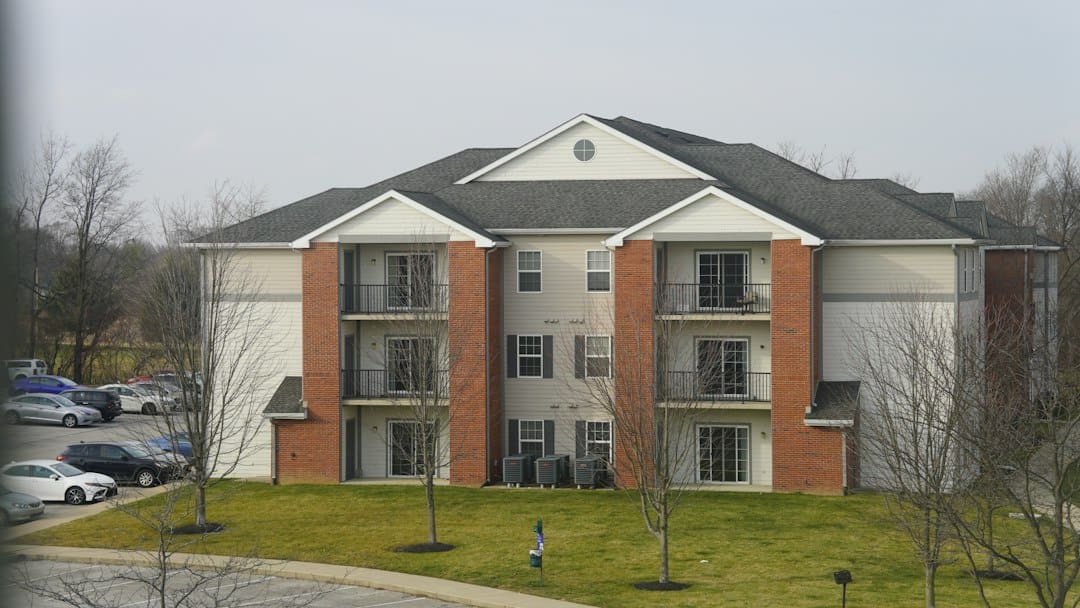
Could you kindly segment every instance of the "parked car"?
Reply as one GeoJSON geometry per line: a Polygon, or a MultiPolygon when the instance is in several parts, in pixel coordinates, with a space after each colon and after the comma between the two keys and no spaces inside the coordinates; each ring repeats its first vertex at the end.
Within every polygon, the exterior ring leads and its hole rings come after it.
{"type": "Polygon", "coordinates": [[[52,375],[36,375],[13,381],[9,391],[12,394],[35,393],[45,393],[58,394],[79,386],[76,382],[64,377],[52,375]]]}
{"type": "Polygon", "coordinates": [[[162,397],[136,385],[120,384],[116,383],[99,386],[98,390],[107,390],[115,393],[119,396],[122,408],[125,413],[129,412],[150,415],[160,413],[167,413],[179,409],[176,403],[166,398],[162,397]]]}
{"type": "Polygon", "coordinates": [[[188,459],[193,458],[193,447],[186,432],[176,432],[168,435],[147,439],[146,443],[151,446],[155,447],[164,451],[179,454],[188,459]]]}
{"type": "Polygon", "coordinates": [[[14,491],[36,496],[45,501],[62,501],[75,505],[102,500],[107,497],[116,495],[118,491],[116,482],[109,476],[97,473],[87,472],[66,463],[46,460],[29,460],[9,464],[0,469],[0,478],[2,485],[14,491]]]}
{"type": "Polygon", "coordinates": [[[31,393],[13,397],[0,406],[4,421],[10,424],[25,422],[38,422],[62,424],[69,428],[97,423],[103,419],[101,413],[96,409],[78,405],[62,395],[55,395],[44,393],[31,393]]]}
{"type": "Polygon", "coordinates": [[[33,520],[43,515],[45,510],[43,502],[35,496],[13,491],[0,485],[0,524],[5,526],[14,523],[19,523],[33,520]]]}
{"type": "Polygon", "coordinates": [[[8,376],[10,380],[19,380],[30,376],[47,374],[48,370],[47,366],[43,360],[37,359],[20,359],[18,360],[6,360],[5,362],[8,372],[8,376]]]}
{"type": "Polygon", "coordinates": [[[122,407],[119,395],[107,390],[80,388],[64,391],[61,395],[80,405],[94,408],[100,412],[104,421],[108,422],[123,413],[122,407]]]}
{"type": "Polygon", "coordinates": [[[138,381],[129,385],[135,387],[150,393],[158,398],[164,403],[171,403],[175,410],[180,408],[180,401],[179,393],[171,391],[166,385],[149,381],[138,381]]]}
{"type": "Polygon", "coordinates": [[[101,473],[122,481],[131,481],[142,487],[148,487],[182,477],[186,472],[186,463],[179,462],[174,456],[136,441],[125,442],[89,442],[70,445],[57,459],[87,471],[101,473]]]}

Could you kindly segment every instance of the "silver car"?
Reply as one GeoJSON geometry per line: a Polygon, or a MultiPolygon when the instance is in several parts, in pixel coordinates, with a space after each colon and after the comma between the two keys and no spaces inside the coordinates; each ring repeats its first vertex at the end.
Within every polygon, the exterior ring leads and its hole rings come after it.
{"type": "Polygon", "coordinates": [[[70,428],[96,423],[102,420],[101,413],[95,409],[78,405],[63,396],[43,393],[30,393],[11,398],[0,406],[0,414],[9,425],[24,422],[38,422],[60,424],[70,428]]]}

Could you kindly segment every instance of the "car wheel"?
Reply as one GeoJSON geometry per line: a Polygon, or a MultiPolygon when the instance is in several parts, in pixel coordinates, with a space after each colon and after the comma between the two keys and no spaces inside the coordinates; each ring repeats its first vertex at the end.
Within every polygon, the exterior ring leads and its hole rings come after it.
{"type": "Polygon", "coordinates": [[[151,471],[147,469],[142,469],[137,471],[135,477],[135,481],[140,487],[147,488],[153,486],[157,481],[155,474],[151,471]]]}
{"type": "Polygon", "coordinates": [[[65,427],[70,428],[75,428],[78,424],[76,416],[72,414],[68,414],[63,417],[62,422],[65,427]]]}
{"type": "Polygon", "coordinates": [[[18,381],[19,380],[25,379],[27,377],[25,374],[21,374],[21,373],[15,376],[14,380],[18,381]]]}
{"type": "Polygon", "coordinates": [[[114,416],[104,416],[103,419],[104,422],[111,422],[114,418],[114,416]]]}
{"type": "Polygon", "coordinates": [[[152,403],[147,403],[143,404],[141,413],[145,415],[151,415],[156,414],[156,406],[152,403]]]}
{"type": "Polygon", "coordinates": [[[78,487],[71,487],[66,490],[65,495],[65,502],[72,505],[80,505],[86,502],[86,496],[84,491],[78,487]]]}
{"type": "Polygon", "coordinates": [[[4,419],[7,424],[17,424],[19,421],[19,416],[15,411],[10,411],[5,414],[4,419]]]}

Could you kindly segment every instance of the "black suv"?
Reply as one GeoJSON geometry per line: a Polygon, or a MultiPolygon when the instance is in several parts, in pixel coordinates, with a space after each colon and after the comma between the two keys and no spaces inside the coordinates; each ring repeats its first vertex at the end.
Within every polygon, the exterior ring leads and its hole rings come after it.
{"type": "Polygon", "coordinates": [[[111,391],[106,390],[84,389],[79,388],[64,391],[60,394],[78,405],[95,408],[101,413],[103,421],[109,422],[122,413],[122,407],[119,395],[111,391]]]}
{"type": "Polygon", "coordinates": [[[99,473],[107,475],[118,481],[131,481],[142,487],[148,487],[174,479],[183,477],[187,468],[186,462],[181,455],[170,454],[139,442],[104,442],[82,443],[70,445],[57,459],[86,471],[99,473]]]}

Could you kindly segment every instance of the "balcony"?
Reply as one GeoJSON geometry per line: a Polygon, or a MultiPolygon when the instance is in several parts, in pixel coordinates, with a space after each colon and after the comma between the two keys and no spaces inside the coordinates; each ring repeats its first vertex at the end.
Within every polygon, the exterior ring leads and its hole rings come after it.
{"type": "Polygon", "coordinates": [[[448,396],[448,373],[444,371],[435,372],[424,377],[419,374],[381,370],[345,369],[341,371],[341,396],[343,400],[363,400],[385,402],[396,402],[409,401],[424,393],[435,398],[444,399],[448,396]]]}
{"type": "Polygon", "coordinates": [[[723,373],[717,377],[713,374],[704,374],[694,371],[671,371],[658,377],[657,393],[660,401],[671,402],[721,404],[734,402],[741,403],[771,403],[771,373],[765,372],[723,373]]]}
{"type": "Polygon", "coordinates": [[[720,284],[686,283],[669,283],[657,285],[657,313],[661,315],[683,316],[688,315],[727,316],[766,315],[770,314],[771,296],[771,284],[750,284],[742,283],[720,284]]]}
{"type": "Polygon", "coordinates": [[[430,314],[435,318],[444,318],[447,311],[449,289],[447,284],[430,284],[420,287],[413,285],[393,285],[341,284],[339,292],[339,305],[341,314],[352,318],[386,319],[403,318],[422,318],[430,314]]]}

